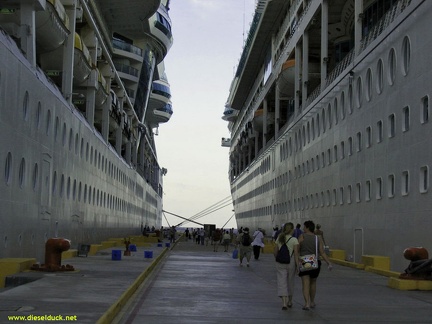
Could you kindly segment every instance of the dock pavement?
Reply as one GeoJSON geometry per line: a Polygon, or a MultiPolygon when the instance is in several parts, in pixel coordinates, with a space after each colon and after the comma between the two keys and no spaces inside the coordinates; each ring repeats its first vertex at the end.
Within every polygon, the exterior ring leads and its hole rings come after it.
{"type": "Polygon", "coordinates": [[[308,311],[302,310],[303,302],[300,278],[296,278],[292,308],[281,310],[281,300],[277,296],[274,257],[270,254],[261,254],[259,260],[251,260],[250,267],[240,266],[238,259],[232,259],[232,247],[225,253],[221,245],[216,253],[211,246],[203,246],[181,239],[171,249],[156,247],[139,248],[128,257],[123,257],[119,260],[112,260],[110,248],[93,256],[72,258],[66,261],[75,267],[75,272],[45,273],[26,272],[16,275],[26,277],[35,276],[37,280],[15,287],[0,290],[0,323],[22,322],[79,323],[153,323],[157,324],[172,323],[392,323],[432,323],[432,291],[403,291],[387,287],[387,278],[376,274],[335,264],[330,272],[324,266],[317,282],[316,307],[308,311]],[[145,250],[152,250],[152,258],[145,258],[145,250]]]}

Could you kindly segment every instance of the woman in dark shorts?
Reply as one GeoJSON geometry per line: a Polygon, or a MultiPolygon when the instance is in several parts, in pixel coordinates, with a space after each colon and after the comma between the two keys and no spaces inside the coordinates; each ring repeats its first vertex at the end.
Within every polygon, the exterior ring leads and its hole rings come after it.
{"type": "MultiPolygon", "coordinates": [[[[316,254],[316,239],[318,239],[318,256],[322,257],[328,265],[328,269],[331,270],[332,266],[327,256],[324,252],[323,243],[321,236],[314,235],[315,225],[312,221],[306,221],[304,224],[303,234],[299,237],[300,249],[300,257],[305,255],[312,254],[316,254]]],[[[302,282],[302,287],[305,304],[303,307],[303,310],[308,310],[315,307],[316,281],[319,275],[321,267],[321,262],[319,259],[318,263],[319,265],[318,269],[303,272],[299,272],[302,282]]]]}

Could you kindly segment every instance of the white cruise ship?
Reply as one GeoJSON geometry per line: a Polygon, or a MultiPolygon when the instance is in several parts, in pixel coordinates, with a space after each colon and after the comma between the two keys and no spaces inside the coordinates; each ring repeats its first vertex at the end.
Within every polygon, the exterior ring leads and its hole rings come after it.
{"type": "Polygon", "coordinates": [[[414,0],[259,0],[229,94],[223,119],[229,122],[230,138],[222,138],[222,146],[230,146],[229,163],[229,177],[238,226],[261,227],[270,235],[273,227],[289,221],[302,224],[309,219],[321,224],[327,244],[332,248],[345,250],[348,260],[360,262],[362,255],[390,256],[392,270],[403,271],[409,263],[403,256],[404,248],[422,246],[432,251],[432,238],[428,230],[432,228],[432,189],[430,184],[432,161],[432,125],[430,107],[432,76],[430,19],[432,15],[432,1],[414,0]]]}
{"type": "Polygon", "coordinates": [[[154,135],[160,123],[168,122],[172,114],[170,89],[164,71],[163,61],[173,42],[169,14],[169,0],[0,0],[0,162],[2,173],[0,184],[0,257],[33,257],[43,260],[46,239],[53,237],[63,237],[71,240],[73,249],[79,244],[97,243],[112,237],[122,237],[140,233],[143,226],[160,228],[162,205],[162,178],[167,171],[158,164],[154,135]]]}

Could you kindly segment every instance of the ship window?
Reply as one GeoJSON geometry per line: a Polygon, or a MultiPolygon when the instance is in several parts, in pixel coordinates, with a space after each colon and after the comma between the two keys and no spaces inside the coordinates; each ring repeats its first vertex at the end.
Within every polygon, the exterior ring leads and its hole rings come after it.
{"type": "Polygon", "coordinates": [[[377,132],[377,143],[378,143],[382,142],[383,138],[383,123],[382,121],[378,121],[377,124],[378,131],[377,132]]]}
{"type": "Polygon", "coordinates": [[[25,165],[25,160],[23,157],[20,164],[19,173],[19,184],[20,188],[23,188],[25,180],[25,170],[26,172],[25,165]]]}
{"type": "Polygon", "coordinates": [[[330,130],[332,126],[332,118],[331,105],[329,102],[327,110],[328,114],[328,124],[330,130]]]}
{"type": "Polygon", "coordinates": [[[353,104],[353,93],[352,86],[350,83],[348,90],[348,110],[349,114],[352,114],[353,104]]]}
{"type": "Polygon", "coordinates": [[[342,205],[344,204],[344,188],[342,187],[340,187],[339,192],[339,204],[342,205]]]}
{"type": "Polygon", "coordinates": [[[401,185],[401,194],[404,196],[408,195],[409,191],[409,173],[408,171],[404,171],[402,172],[401,185]]]}
{"type": "Polygon", "coordinates": [[[377,178],[376,181],[376,199],[382,199],[383,185],[382,178],[377,178]]]}
{"type": "Polygon", "coordinates": [[[409,130],[410,122],[410,114],[409,107],[404,107],[403,110],[403,120],[402,131],[406,132],[407,131],[409,130]]]}
{"type": "Polygon", "coordinates": [[[429,118],[429,98],[430,97],[426,96],[421,99],[421,107],[422,113],[420,114],[421,116],[421,123],[423,124],[428,122],[429,118]]]}
{"type": "Polygon", "coordinates": [[[79,203],[81,201],[82,193],[82,184],[80,181],[78,189],[78,199],[79,203]]]}
{"type": "Polygon", "coordinates": [[[47,111],[46,124],[46,135],[48,136],[50,131],[51,121],[51,111],[49,110],[47,111]]]}
{"type": "Polygon", "coordinates": [[[383,61],[380,59],[377,64],[377,73],[376,86],[376,90],[378,94],[381,94],[383,90],[383,82],[384,84],[383,78],[384,80],[383,74],[384,76],[383,67],[383,61]]]}
{"type": "Polygon", "coordinates": [[[361,132],[358,132],[357,135],[357,152],[360,152],[362,149],[362,136],[361,132]]]}
{"type": "Polygon", "coordinates": [[[90,164],[93,164],[93,146],[91,146],[90,151],[90,164]]]}
{"type": "Polygon", "coordinates": [[[41,109],[41,104],[39,101],[36,114],[36,128],[39,129],[40,125],[40,118],[42,107],[41,109]]]}
{"type": "Polygon", "coordinates": [[[54,139],[56,143],[58,140],[58,131],[60,120],[59,122],[59,117],[57,116],[56,118],[54,132],[54,139]]]}
{"type": "Polygon", "coordinates": [[[331,165],[332,161],[331,151],[329,148],[327,151],[328,165],[331,165]]]}
{"type": "Polygon", "coordinates": [[[396,115],[392,114],[388,117],[389,124],[388,137],[392,138],[393,137],[395,136],[395,116],[396,115]]]}
{"type": "Polygon", "coordinates": [[[62,144],[64,148],[66,141],[66,123],[63,124],[62,137],[62,144]]]}
{"type": "Polygon", "coordinates": [[[320,168],[320,159],[319,155],[316,155],[316,169],[319,170],[320,168]]]}
{"type": "Polygon", "coordinates": [[[338,112],[338,102],[336,97],[334,100],[334,109],[335,125],[339,124],[338,123],[338,117],[339,119],[338,112]]]}
{"type": "Polygon", "coordinates": [[[323,151],[321,154],[322,168],[326,167],[325,166],[325,154],[323,151]]]}
{"type": "Polygon", "coordinates": [[[312,117],[311,126],[311,132],[312,140],[316,139],[315,138],[315,121],[312,117]]]}
{"type": "Polygon", "coordinates": [[[76,133],[75,138],[75,154],[78,155],[79,151],[79,137],[78,133],[76,133]]]}
{"type": "Polygon", "coordinates": [[[327,190],[326,193],[326,206],[330,206],[330,190],[327,190]]]}
{"type": "Polygon", "coordinates": [[[60,184],[60,188],[59,193],[60,197],[63,197],[64,193],[64,174],[62,174],[60,184]]]}
{"type": "Polygon", "coordinates": [[[408,74],[410,65],[410,42],[408,37],[406,36],[405,36],[402,43],[402,72],[405,77],[408,74]]]}
{"type": "Polygon", "coordinates": [[[321,207],[324,207],[325,201],[324,197],[324,193],[325,192],[321,191],[321,200],[320,198],[321,203],[321,207]]]}
{"type": "Polygon", "coordinates": [[[308,121],[307,126],[307,143],[310,143],[311,136],[310,131],[310,124],[308,121]]]}
{"type": "Polygon", "coordinates": [[[338,150],[337,145],[334,145],[334,162],[337,162],[338,160],[338,150]]]}
{"type": "Polygon", "coordinates": [[[72,197],[75,202],[76,198],[77,191],[76,184],[76,178],[73,183],[72,196],[72,197]]]}
{"type": "Polygon", "coordinates": [[[345,118],[345,95],[343,90],[340,97],[340,107],[341,119],[344,120],[345,118]]]}
{"type": "Polygon", "coordinates": [[[428,191],[429,183],[429,175],[428,166],[424,166],[420,168],[420,179],[419,184],[420,182],[420,193],[425,193],[428,191]]]}
{"type": "Polygon", "coordinates": [[[356,89],[357,91],[356,102],[357,108],[360,108],[362,104],[362,96],[363,92],[362,85],[362,81],[361,77],[358,77],[357,81],[357,85],[356,89]]]}
{"type": "Polygon", "coordinates": [[[361,202],[361,183],[357,183],[356,186],[356,201],[357,203],[361,202]]]}
{"type": "Polygon", "coordinates": [[[33,173],[33,190],[36,190],[38,185],[38,180],[39,176],[38,171],[38,165],[39,164],[35,163],[33,173]]]}
{"type": "Polygon", "coordinates": [[[369,102],[371,100],[372,92],[372,72],[370,68],[367,70],[366,77],[366,100],[369,102]]]}
{"type": "Polygon", "coordinates": [[[92,195],[93,199],[93,205],[95,205],[96,201],[95,203],[96,197],[96,190],[93,186],[93,191],[92,195]]]}
{"type": "Polygon", "coordinates": [[[325,133],[326,129],[326,119],[325,114],[325,110],[323,107],[322,114],[322,132],[325,133]]]}
{"type": "Polygon", "coordinates": [[[343,140],[341,143],[341,148],[340,152],[341,156],[341,159],[344,159],[345,157],[345,144],[343,140]]]}
{"type": "Polygon", "coordinates": [[[389,53],[388,60],[388,64],[389,68],[388,73],[388,81],[389,85],[393,85],[394,83],[396,71],[396,57],[395,50],[392,48],[389,53]]]}
{"type": "Polygon", "coordinates": [[[348,188],[347,197],[347,203],[350,204],[352,203],[352,186],[350,185],[348,185],[347,190],[348,188]]]}
{"type": "Polygon", "coordinates": [[[372,143],[372,130],[370,126],[369,125],[366,129],[366,146],[367,148],[371,147],[372,143]]]}
{"type": "Polygon", "coordinates": [[[389,198],[393,198],[395,195],[395,178],[393,174],[392,174],[388,176],[388,196],[389,198]]]}
{"type": "Polygon", "coordinates": [[[69,151],[73,150],[72,149],[73,143],[73,132],[72,128],[70,128],[69,135],[69,151]]]}
{"type": "Polygon", "coordinates": [[[52,194],[54,195],[57,189],[57,173],[58,172],[54,171],[52,185],[52,194]]]}
{"type": "Polygon", "coordinates": [[[314,158],[311,158],[311,172],[314,172],[315,170],[315,163],[314,158]]]}
{"type": "Polygon", "coordinates": [[[335,189],[333,189],[333,194],[332,205],[335,206],[337,201],[337,190],[335,189]]]}
{"type": "Polygon", "coordinates": [[[91,204],[92,193],[92,189],[90,185],[89,187],[88,196],[88,203],[91,204]]]}
{"type": "Polygon", "coordinates": [[[89,144],[87,141],[86,148],[86,161],[90,160],[89,159],[89,144]]]}
{"type": "Polygon", "coordinates": [[[316,119],[317,136],[318,138],[320,135],[320,117],[318,112],[316,119]]]}
{"type": "Polygon", "coordinates": [[[365,195],[365,199],[366,201],[370,201],[371,199],[371,181],[369,180],[366,181],[365,195]]]}
{"type": "Polygon", "coordinates": [[[350,157],[353,153],[353,142],[352,137],[349,137],[348,140],[348,154],[350,157]]]}
{"type": "Polygon", "coordinates": [[[29,95],[27,91],[26,91],[24,96],[23,105],[23,116],[25,121],[27,121],[28,117],[28,111],[29,99],[29,95]]]}
{"type": "Polygon", "coordinates": [[[70,199],[71,189],[71,181],[70,177],[68,177],[67,184],[67,192],[66,190],[67,195],[67,199],[70,199]]]}

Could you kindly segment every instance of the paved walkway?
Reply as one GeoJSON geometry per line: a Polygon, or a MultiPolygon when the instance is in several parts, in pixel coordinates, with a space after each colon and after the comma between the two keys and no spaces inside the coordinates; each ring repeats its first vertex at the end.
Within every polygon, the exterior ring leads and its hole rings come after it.
{"type": "Polygon", "coordinates": [[[259,261],[251,260],[251,267],[239,267],[238,260],[231,259],[231,252],[226,253],[221,246],[218,252],[213,252],[212,247],[197,245],[190,241],[180,241],[174,248],[158,259],[164,249],[159,247],[140,248],[129,257],[122,257],[121,261],[111,261],[111,249],[102,251],[99,255],[66,260],[78,271],[62,273],[43,273],[29,272],[16,275],[23,278],[37,277],[38,280],[13,288],[0,290],[0,323],[25,322],[35,316],[63,316],[63,321],[44,320],[38,322],[61,323],[150,323],[160,324],[167,323],[275,323],[287,322],[296,323],[308,322],[315,323],[432,323],[432,291],[399,291],[387,287],[387,278],[363,271],[336,265],[332,272],[323,269],[318,280],[317,307],[309,311],[302,311],[303,302],[300,279],[296,278],[293,308],[286,311],[281,310],[281,301],[276,295],[276,278],[273,256],[269,254],[262,254],[259,261]],[[144,258],[144,250],[153,250],[153,259],[144,258]],[[139,286],[136,279],[145,276],[150,273],[143,285],[139,286]],[[113,320],[109,315],[120,309],[122,313],[113,320]],[[126,294],[134,292],[133,287],[138,287],[138,291],[131,298],[126,294]],[[25,316],[21,320],[8,316],[25,316]],[[160,259],[153,271],[148,270],[160,259]],[[66,316],[72,316],[66,321],[66,316]]]}
{"type": "Polygon", "coordinates": [[[276,295],[276,275],[273,256],[269,254],[262,254],[259,261],[251,260],[251,267],[239,267],[238,260],[233,260],[230,253],[223,252],[223,247],[219,247],[219,252],[213,252],[213,248],[197,245],[190,242],[181,242],[167,255],[166,259],[124,310],[115,323],[280,323],[289,321],[293,323],[309,322],[314,323],[432,323],[432,292],[410,291],[399,291],[387,287],[387,278],[363,271],[336,265],[331,272],[324,268],[318,280],[316,308],[309,311],[302,310],[303,301],[300,278],[296,278],[293,308],[286,310],[281,309],[282,302],[276,295]]]}

